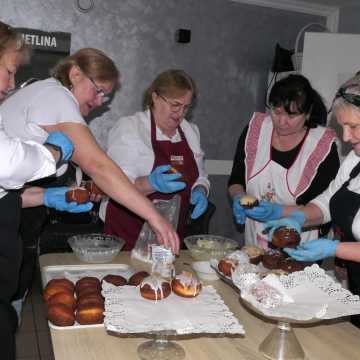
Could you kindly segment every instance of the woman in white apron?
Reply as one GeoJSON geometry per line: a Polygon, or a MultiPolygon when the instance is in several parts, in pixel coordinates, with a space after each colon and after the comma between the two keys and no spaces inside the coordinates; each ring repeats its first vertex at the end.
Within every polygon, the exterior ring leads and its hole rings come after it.
{"type": "MultiPolygon", "coordinates": [[[[276,204],[290,205],[305,204],[324,190],[335,176],[339,166],[335,132],[321,125],[325,124],[327,115],[325,107],[320,96],[311,86],[308,80],[301,75],[291,75],[274,84],[269,97],[270,114],[255,113],[240,137],[229,182],[229,193],[233,200],[233,210],[235,218],[238,224],[243,224],[246,220],[245,229],[245,243],[258,245],[266,249],[268,245],[266,235],[261,234],[264,227],[260,221],[266,221],[281,217],[281,209],[276,204]],[[250,211],[243,209],[240,204],[240,199],[244,194],[249,194],[257,198],[260,202],[260,206],[250,211]]],[[[302,242],[318,236],[318,228],[308,230],[302,234],[302,242]]]]}
{"type": "MultiPolygon", "coordinates": [[[[301,245],[296,249],[284,249],[289,255],[300,261],[316,261],[328,257],[335,256],[344,260],[347,268],[349,288],[353,294],[360,295],[360,176],[360,76],[355,76],[343,85],[339,90],[333,105],[333,113],[343,130],[343,140],[350,143],[353,149],[343,161],[336,177],[325,191],[300,210],[303,215],[303,221],[296,221],[290,218],[270,221],[265,225],[272,227],[270,234],[278,227],[287,224],[300,230],[302,226],[321,224],[330,220],[341,230],[341,242],[323,238],[318,239],[314,237],[311,241],[301,245]]],[[[360,328],[360,316],[351,316],[351,322],[360,328]]],[[[282,213],[287,214],[294,209],[285,208],[282,213]]]]}

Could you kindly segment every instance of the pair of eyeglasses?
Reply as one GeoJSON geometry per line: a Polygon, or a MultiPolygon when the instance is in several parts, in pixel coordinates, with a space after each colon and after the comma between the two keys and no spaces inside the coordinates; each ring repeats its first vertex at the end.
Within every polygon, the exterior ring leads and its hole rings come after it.
{"type": "Polygon", "coordinates": [[[192,104],[185,105],[177,102],[174,102],[168,99],[162,95],[161,94],[157,94],[160,98],[164,100],[169,106],[170,110],[173,112],[178,112],[182,109],[182,113],[185,114],[190,110],[192,104]]]}
{"type": "Polygon", "coordinates": [[[347,88],[345,87],[343,87],[339,89],[335,97],[335,99],[339,98],[340,97],[342,98],[349,103],[358,107],[360,107],[360,95],[353,94],[349,93],[346,93],[347,88]]]}
{"type": "Polygon", "coordinates": [[[110,96],[103,91],[105,90],[103,90],[97,85],[92,77],[88,76],[89,79],[94,87],[97,96],[102,98],[104,103],[110,100],[110,96]]]}

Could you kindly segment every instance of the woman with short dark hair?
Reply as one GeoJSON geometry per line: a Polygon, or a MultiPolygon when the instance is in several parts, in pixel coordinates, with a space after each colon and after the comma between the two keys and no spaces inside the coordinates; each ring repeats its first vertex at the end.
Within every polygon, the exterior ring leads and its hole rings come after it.
{"type": "MultiPolygon", "coordinates": [[[[327,115],[325,106],[320,96],[312,87],[307,79],[301,75],[290,75],[274,84],[269,97],[270,114],[260,113],[255,113],[240,137],[236,152],[232,171],[228,184],[228,191],[233,200],[233,213],[238,224],[245,224],[245,243],[258,245],[266,249],[268,244],[266,235],[262,234],[263,226],[259,221],[267,221],[281,216],[281,209],[276,204],[297,205],[305,204],[322,192],[335,176],[339,167],[339,159],[337,151],[335,131],[323,126],[326,122],[327,115]],[[246,194],[252,195],[260,201],[260,205],[251,210],[245,210],[240,204],[240,200],[246,194]]],[[[302,233],[302,242],[318,235],[318,228],[302,233]]]]}

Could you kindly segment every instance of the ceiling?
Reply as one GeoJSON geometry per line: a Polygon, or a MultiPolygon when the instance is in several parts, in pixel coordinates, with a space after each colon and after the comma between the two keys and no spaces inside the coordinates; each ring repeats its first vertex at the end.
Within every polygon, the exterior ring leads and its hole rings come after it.
{"type": "Polygon", "coordinates": [[[301,0],[301,2],[307,3],[324,5],[329,6],[335,6],[340,7],[352,5],[360,5],[360,4],[359,0],[301,0]]]}

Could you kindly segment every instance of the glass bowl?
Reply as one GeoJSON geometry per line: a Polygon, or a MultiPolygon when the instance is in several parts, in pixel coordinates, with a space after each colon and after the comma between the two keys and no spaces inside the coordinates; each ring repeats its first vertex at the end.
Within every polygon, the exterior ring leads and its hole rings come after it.
{"type": "Polygon", "coordinates": [[[75,235],[69,238],[68,242],[73,251],[79,260],[89,263],[104,263],[111,262],[125,244],[124,240],[115,236],[102,234],[95,234],[87,234],[75,235]]]}
{"type": "Polygon", "coordinates": [[[200,235],[194,235],[186,237],[184,241],[186,245],[189,250],[191,255],[195,260],[199,260],[206,261],[214,258],[219,260],[229,253],[235,250],[239,247],[238,243],[234,240],[221,236],[206,234],[202,234],[200,235]]]}

